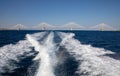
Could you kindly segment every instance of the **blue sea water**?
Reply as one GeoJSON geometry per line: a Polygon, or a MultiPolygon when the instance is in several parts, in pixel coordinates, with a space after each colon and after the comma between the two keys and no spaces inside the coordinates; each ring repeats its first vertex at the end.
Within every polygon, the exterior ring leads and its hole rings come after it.
{"type": "MultiPolygon", "coordinates": [[[[64,46],[68,44],[64,44],[63,46],[60,46],[60,42],[62,41],[62,33],[60,36],[58,32],[62,32],[64,36],[64,32],[67,38],[68,35],[66,34],[70,33],[75,34],[74,39],[78,40],[80,43],[81,48],[87,48],[87,49],[89,53],[89,50],[92,50],[92,52],[96,51],[97,50],[93,48],[95,48],[104,50],[108,50],[115,53],[116,54],[105,54],[105,56],[109,57],[115,60],[116,60],[116,65],[118,67],[120,67],[119,65],[120,59],[120,32],[114,31],[52,31],[54,34],[54,41],[59,47],[59,51],[54,53],[57,54],[54,56],[59,57],[63,60],[61,60],[61,64],[56,63],[58,64],[54,67],[54,72],[53,72],[55,76],[107,76],[107,75],[108,74],[102,74],[102,72],[98,74],[98,70],[94,75],[93,73],[95,70],[90,71],[90,72],[81,68],[80,67],[80,66],[83,67],[82,61],[85,61],[83,60],[80,61],[78,57],[77,59],[75,54],[75,56],[70,53],[67,51],[65,51],[70,49],[67,48],[67,49],[64,46]],[[90,49],[89,48],[88,44],[89,46],[90,44],[90,49]],[[78,70],[79,67],[80,73],[78,70]],[[118,59],[119,62],[117,62],[118,59]],[[85,45],[87,46],[82,46],[85,45]]],[[[0,76],[38,76],[36,73],[36,71],[40,72],[40,70],[38,70],[41,65],[38,64],[40,63],[38,60],[34,61],[33,60],[39,53],[39,52],[35,50],[35,47],[31,47],[32,50],[16,56],[19,61],[16,60],[11,58],[7,57],[7,53],[10,51],[8,50],[12,51],[11,47],[13,47],[21,45],[21,43],[18,45],[16,45],[19,41],[26,40],[26,34],[30,34],[30,35],[41,32],[45,32],[47,31],[24,30],[19,30],[21,31],[0,31],[0,32],[0,63],[4,62],[2,59],[3,54],[4,56],[6,55],[6,63],[4,67],[4,64],[0,64],[0,76]],[[4,55],[1,51],[1,50],[3,50],[7,51],[4,55]],[[11,70],[12,67],[17,67],[15,68],[11,70]],[[8,66],[12,66],[10,67],[8,69],[8,66]],[[32,55],[27,55],[30,54],[32,55]],[[9,46],[10,44],[10,48],[9,46]]],[[[40,39],[38,39],[41,44],[45,44],[43,43],[42,43],[47,36],[52,32],[48,30],[45,36],[44,33],[43,35],[36,36],[35,35],[36,39],[40,36],[44,36],[40,39]]],[[[69,40],[69,44],[72,45],[76,45],[73,47],[77,46],[78,43],[77,42],[74,44],[74,42],[70,41],[69,40]]],[[[119,72],[117,72],[117,74],[112,73],[112,74],[108,75],[108,76],[112,76],[118,76],[119,72]]],[[[13,48],[17,51],[23,51],[21,50],[23,49],[19,50],[17,48],[13,48]]],[[[92,68],[93,65],[91,64],[89,68],[92,68]]],[[[77,47],[72,50],[78,50],[77,47]]],[[[112,70],[114,70],[118,71],[119,68],[117,70],[116,68],[112,70]]],[[[22,44],[22,46],[27,46],[27,44],[25,45],[22,44]]],[[[98,66],[94,68],[100,68],[98,66]]],[[[103,69],[99,69],[100,72],[103,69]]],[[[48,45],[50,44],[46,44],[46,46],[48,45]]],[[[111,62],[115,62],[113,61],[111,60],[111,62]]],[[[105,67],[106,73],[107,71],[105,67]]],[[[94,56],[93,59],[95,59],[94,56]]],[[[113,65],[115,64],[110,64],[113,65]]],[[[48,74],[47,76],[49,76],[48,74]]]]}

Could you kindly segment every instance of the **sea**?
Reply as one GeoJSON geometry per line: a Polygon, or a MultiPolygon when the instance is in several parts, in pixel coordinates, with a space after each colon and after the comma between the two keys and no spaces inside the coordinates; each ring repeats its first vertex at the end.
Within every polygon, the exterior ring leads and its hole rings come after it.
{"type": "Polygon", "coordinates": [[[0,31],[0,76],[120,76],[120,31],[76,31],[78,30],[67,31],[55,30],[57,31],[51,30],[53,31],[28,30],[6,30],[8,31],[2,30],[4,31],[0,31]]]}

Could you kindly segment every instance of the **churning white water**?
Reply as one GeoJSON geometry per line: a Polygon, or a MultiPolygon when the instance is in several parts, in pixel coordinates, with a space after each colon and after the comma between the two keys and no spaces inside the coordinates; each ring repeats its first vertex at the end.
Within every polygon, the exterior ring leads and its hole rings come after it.
{"type": "Polygon", "coordinates": [[[77,73],[81,76],[120,76],[120,60],[117,60],[107,56],[104,55],[109,54],[115,54],[115,53],[101,48],[97,48],[93,47],[90,45],[84,45],[79,42],[81,41],[77,41],[79,40],[73,38],[74,36],[74,34],[72,33],[66,33],[60,32],[58,33],[62,40],[61,45],[61,46],[65,46],[65,47],[69,53],[75,57],[78,62],[79,60],[80,65],[79,63],[78,71],[75,72],[77,73]]]}
{"type": "MultiPolygon", "coordinates": [[[[22,40],[18,42],[19,43],[13,45],[13,44],[6,45],[0,48],[0,72],[3,72],[4,70],[2,67],[6,66],[11,70],[15,69],[18,66],[9,66],[9,60],[11,59],[19,62],[19,60],[17,57],[17,56],[24,55],[25,52],[29,52],[32,50],[31,47],[34,47],[35,51],[39,52],[38,53],[33,60],[34,61],[39,61],[39,66],[35,74],[35,76],[56,76],[55,73],[55,69],[61,60],[60,60],[59,56],[57,56],[56,52],[59,51],[61,51],[62,50],[58,48],[60,47],[64,47],[69,54],[75,58],[78,63],[79,61],[78,69],[77,67],[76,73],[80,74],[78,75],[81,76],[120,76],[120,60],[117,60],[113,58],[106,55],[107,54],[115,54],[115,53],[109,50],[106,50],[102,48],[97,48],[90,45],[80,44],[82,43],[78,40],[74,38],[74,33],[68,33],[58,32],[56,33],[59,37],[61,40],[59,43],[54,41],[55,37],[56,37],[54,33],[55,32],[49,32],[51,33],[45,32],[41,32],[39,33],[31,34],[27,34],[26,36],[26,40],[22,40]]],[[[33,55],[30,53],[26,55],[33,55]]]]}
{"type": "MultiPolygon", "coordinates": [[[[31,45],[28,41],[24,40],[20,41],[18,43],[14,45],[12,44],[6,45],[0,48],[0,72],[5,72],[5,68],[4,70],[5,66],[9,71],[15,70],[14,69],[18,67],[13,64],[9,62],[9,60],[13,60],[17,62],[19,62],[19,60],[18,56],[24,55],[24,53],[29,52],[33,49],[29,48],[31,47],[31,45]]],[[[33,55],[30,53],[28,54],[26,55],[33,55]]]]}
{"type": "Polygon", "coordinates": [[[40,53],[33,59],[36,60],[40,59],[40,62],[39,67],[37,71],[36,76],[49,76],[47,75],[51,76],[55,76],[54,73],[54,68],[57,62],[57,61],[56,57],[55,52],[57,49],[55,46],[55,43],[53,43],[53,39],[54,35],[52,31],[48,36],[49,37],[45,38],[44,42],[42,44],[40,43],[36,40],[35,39],[35,38],[29,35],[27,35],[27,38],[29,42],[30,40],[31,44],[36,48],[34,49],[40,53]]]}

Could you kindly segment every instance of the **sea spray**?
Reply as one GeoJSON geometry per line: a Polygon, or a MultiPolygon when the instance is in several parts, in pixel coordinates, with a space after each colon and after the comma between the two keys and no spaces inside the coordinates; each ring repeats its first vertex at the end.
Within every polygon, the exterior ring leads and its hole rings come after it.
{"type": "Polygon", "coordinates": [[[29,35],[27,35],[28,42],[29,40],[31,43],[35,48],[35,50],[39,52],[38,55],[33,59],[36,60],[40,59],[39,67],[36,73],[36,76],[49,76],[47,75],[51,76],[55,76],[54,73],[54,68],[57,62],[57,60],[55,54],[56,48],[54,42],[53,44],[53,39],[54,35],[52,31],[48,36],[47,39],[46,37],[43,44],[41,44],[36,40],[35,39],[35,38],[29,35]]]}
{"type": "Polygon", "coordinates": [[[8,72],[10,72],[8,73],[13,72],[14,68],[15,69],[19,67],[11,61],[13,61],[17,63],[19,63],[20,59],[19,57],[20,57],[26,53],[27,53],[26,56],[33,55],[33,53],[29,51],[32,51],[31,46],[31,44],[26,40],[20,40],[18,43],[14,44],[9,44],[2,47],[0,47],[0,73],[8,72]]]}
{"type": "Polygon", "coordinates": [[[75,73],[77,73],[81,76],[119,76],[120,74],[120,60],[117,60],[112,58],[108,56],[105,55],[108,54],[116,54],[113,52],[109,51],[102,48],[96,48],[89,45],[84,45],[79,42],[81,41],[77,41],[79,40],[73,38],[74,34],[72,33],[66,33],[60,32],[58,33],[62,40],[61,45],[62,46],[64,46],[69,53],[75,57],[78,62],[79,60],[79,64],[78,71],[75,73]]]}
{"type": "MultiPolygon", "coordinates": [[[[0,67],[0,71],[1,73],[7,71],[1,67],[6,67],[10,70],[6,70],[10,72],[17,68],[17,66],[11,65],[10,60],[14,60],[19,63],[19,58],[17,57],[32,55],[30,52],[30,51],[37,51],[38,53],[33,60],[39,62],[39,66],[36,72],[35,76],[55,76],[55,68],[58,67],[59,64],[63,65],[65,60],[66,54],[64,57],[62,53],[67,52],[71,55],[70,56],[74,57],[79,64],[76,73],[80,75],[78,76],[119,76],[120,74],[120,60],[115,59],[107,55],[116,55],[116,53],[102,48],[94,47],[90,45],[81,44],[81,42],[73,37],[76,35],[73,33],[56,32],[56,34],[60,39],[60,41],[56,43],[54,39],[56,38],[54,32],[39,32],[41,33],[28,34],[26,35],[27,39],[28,40],[21,40],[17,43],[15,44],[11,44],[0,47],[0,67]],[[63,49],[59,49],[60,46],[63,49]],[[28,52],[27,53],[27,54],[24,53],[28,52]],[[32,50],[31,48],[32,46],[32,50]],[[33,49],[34,46],[34,50],[33,49]],[[56,53],[57,51],[57,55],[56,53]],[[63,51],[65,52],[62,52],[63,51]]],[[[33,66],[38,66],[34,64],[33,66]]],[[[66,76],[67,74],[63,75],[66,76]]],[[[58,75],[60,74],[58,73],[57,73],[58,75]]],[[[33,72],[32,70],[31,73],[33,72]]],[[[71,65],[73,65],[72,63],[71,65]]],[[[64,67],[63,69],[65,69],[64,67]]],[[[61,76],[63,76],[62,74],[61,76]]]]}

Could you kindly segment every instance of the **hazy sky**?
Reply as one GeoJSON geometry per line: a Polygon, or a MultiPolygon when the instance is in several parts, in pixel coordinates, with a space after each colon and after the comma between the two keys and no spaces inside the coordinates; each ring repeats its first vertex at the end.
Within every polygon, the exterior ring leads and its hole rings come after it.
{"type": "Polygon", "coordinates": [[[0,0],[0,26],[9,25],[14,25],[19,23],[25,25],[30,25],[28,26],[35,25],[36,25],[42,22],[46,22],[50,24],[59,25],[65,24],[72,21],[73,22],[75,22],[81,25],[95,25],[103,22],[109,25],[114,26],[120,26],[120,0],[0,0]]]}

